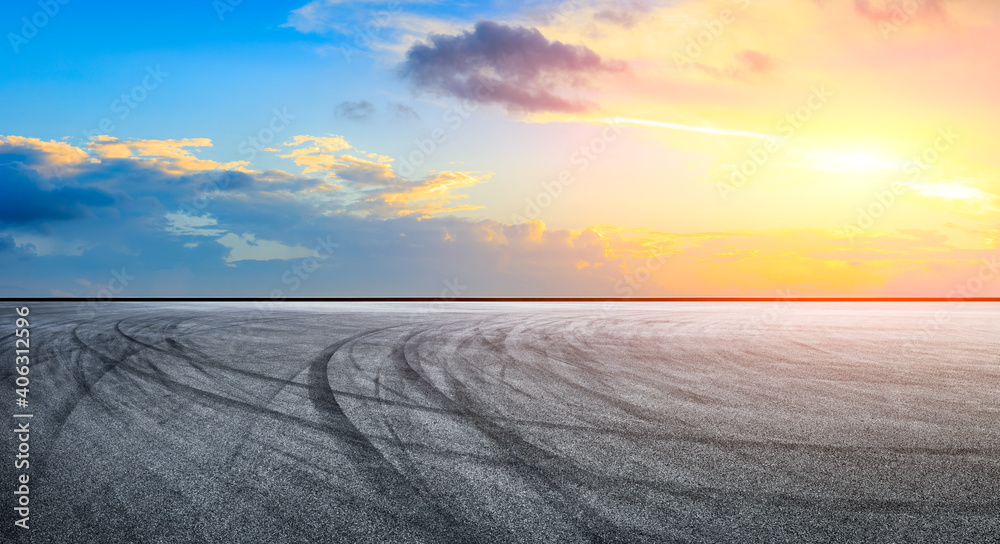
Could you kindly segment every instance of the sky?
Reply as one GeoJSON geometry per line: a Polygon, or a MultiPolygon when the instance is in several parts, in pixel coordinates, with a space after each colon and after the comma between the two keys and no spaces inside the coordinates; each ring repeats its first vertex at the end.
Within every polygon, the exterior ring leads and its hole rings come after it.
{"type": "Polygon", "coordinates": [[[0,5],[0,196],[0,296],[116,298],[149,296],[324,297],[760,297],[1000,297],[1000,101],[1000,3],[984,0],[587,0],[510,2],[197,0],[157,3],[17,0],[0,5]]]}

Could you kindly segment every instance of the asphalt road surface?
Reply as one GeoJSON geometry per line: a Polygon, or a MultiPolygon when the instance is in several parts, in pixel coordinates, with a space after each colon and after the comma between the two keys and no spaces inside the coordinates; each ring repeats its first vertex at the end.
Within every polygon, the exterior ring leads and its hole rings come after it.
{"type": "MultiPolygon", "coordinates": [[[[266,309],[252,303],[31,303],[31,530],[13,527],[15,439],[6,431],[2,463],[5,542],[100,543],[141,542],[998,542],[1000,520],[1000,304],[854,303],[463,303],[284,303],[266,309]]],[[[0,350],[0,411],[10,423],[14,406],[14,304],[7,304],[0,350]]]]}

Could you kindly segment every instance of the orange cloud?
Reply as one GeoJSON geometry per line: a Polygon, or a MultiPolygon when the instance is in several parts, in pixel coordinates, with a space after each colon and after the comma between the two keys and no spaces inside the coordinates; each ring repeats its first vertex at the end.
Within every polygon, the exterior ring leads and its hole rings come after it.
{"type": "MultiPolygon", "coordinates": [[[[914,231],[874,234],[852,243],[835,231],[812,230],[758,231],[737,231],[684,234],[601,226],[588,229],[599,234],[604,254],[593,261],[604,260],[614,268],[615,274],[609,276],[615,296],[638,297],[711,295],[716,296],[754,296],[773,297],[778,290],[798,296],[919,296],[944,297],[985,268],[987,277],[1000,252],[995,241],[975,247],[963,247],[950,237],[933,231],[914,231]]],[[[985,281],[976,296],[1000,295],[1000,275],[998,271],[994,281],[985,281]]],[[[979,237],[996,235],[982,232],[979,237]]]]}
{"type": "Polygon", "coordinates": [[[0,135],[0,153],[7,147],[30,147],[44,154],[47,164],[67,166],[82,163],[88,161],[89,157],[85,151],[77,147],[67,143],[54,140],[47,141],[36,138],[0,135]]]}
{"type": "Polygon", "coordinates": [[[488,181],[492,175],[473,172],[462,172],[442,171],[431,173],[427,178],[415,182],[401,181],[378,189],[361,201],[351,207],[353,212],[385,217],[414,215],[423,218],[438,214],[481,209],[485,207],[478,205],[452,205],[452,200],[466,198],[466,196],[453,193],[455,189],[470,187],[488,181]]]}
{"type": "Polygon", "coordinates": [[[388,217],[414,216],[421,218],[442,214],[481,209],[482,205],[454,205],[453,200],[467,198],[453,191],[489,181],[491,174],[446,171],[432,172],[424,179],[412,180],[401,177],[392,166],[392,158],[375,153],[358,152],[359,156],[337,152],[346,149],[353,149],[352,145],[340,136],[317,136],[300,135],[283,145],[295,148],[281,158],[291,158],[298,165],[303,167],[303,174],[322,174],[326,179],[337,182],[312,188],[313,193],[339,192],[347,212],[363,216],[388,217]]]}
{"type": "Polygon", "coordinates": [[[100,159],[128,159],[139,160],[162,169],[169,174],[181,174],[219,169],[247,171],[248,161],[235,161],[223,163],[205,159],[199,159],[187,148],[212,147],[212,141],[207,138],[192,138],[177,140],[123,140],[105,135],[94,137],[88,144],[88,149],[100,159]]]}
{"type": "Polygon", "coordinates": [[[289,142],[282,144],[285,146],[298,147],[287,154],[278,156],[285,158],[290,158],[298,165],[304,167],[303,174],[328,171],[339,163],[334,153],[341,150],[351,148],[350,144],[343,138],[339,136],[319,136],[297,135],[289,142]]]}

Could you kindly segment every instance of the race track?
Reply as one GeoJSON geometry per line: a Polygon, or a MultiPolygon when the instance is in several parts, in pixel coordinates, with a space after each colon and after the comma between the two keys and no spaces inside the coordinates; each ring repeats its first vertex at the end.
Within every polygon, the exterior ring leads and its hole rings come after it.
{"type": "MultiPolygon", "coordinates": [[[[449,303],[284,303],[262,309],[253,303],[38,303],[31,307],[31,530],[23,532],[5,517],[4,542],[101,543],[132,542],[997,542],[1000,522],[1000,304],[858,303],[449,303]]],[[[0,397],[7,422],[14,421],[13,303],[6,303],[0,347],[0,397]]],[[[14,439],[7,432],[0,476],[13,483],[14,439]]],[[[3,510],[11,517],[12,483],[4,489],[3,510]]]]}

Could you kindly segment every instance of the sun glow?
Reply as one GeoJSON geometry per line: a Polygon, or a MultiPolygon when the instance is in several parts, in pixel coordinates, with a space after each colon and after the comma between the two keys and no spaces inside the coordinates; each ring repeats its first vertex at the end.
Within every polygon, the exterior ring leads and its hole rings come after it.
{"type": "Polygon", "coordinates": [[[810,168],[834,172],[864,172],[887,171],[901,171],[907,168],[907,162],[876,151],[862,150],[817,150],[806,153],[802,158],[804,165],[810,168]]]}
{"type": "Polygon", "coordinates": [[[758,139],[764,139],[781,140],[778,137],[752,132],[705,126],[686,125],[652,120],[628,118],[623,118],[619,117],[605,120],[611,124],[625,124],[663,128],[665,129],[699,133],[722,136],[731,136],[744,137],[758,139]]]}
{"type": "Polygon", "coordinates": [[[977,188],[962,184],[959,182],[948,182],[946,183],[936,183],[932,184],[928,183],[914,185],[914,188],[918,190],[921,195],[948,199],[965,200],[988,200],[990,196],[977,188]]]}

